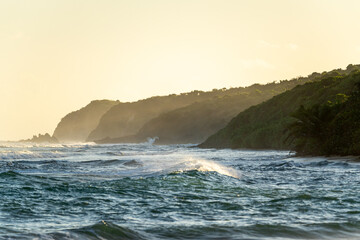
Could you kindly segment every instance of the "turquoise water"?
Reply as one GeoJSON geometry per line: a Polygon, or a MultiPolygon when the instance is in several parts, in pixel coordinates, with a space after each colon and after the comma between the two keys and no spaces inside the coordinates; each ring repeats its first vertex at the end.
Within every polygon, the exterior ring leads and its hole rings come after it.
{"type": "Polygon", "coordinates": [[[193,148],[185,145],[169,146],[155,146],[148,144],[120,145],[31,145],[7,143],[0,143],[0,239],[360,239],[360,164],[347,159],[327,158],[296,158],[283,151],[208,150],[193,148]]]}

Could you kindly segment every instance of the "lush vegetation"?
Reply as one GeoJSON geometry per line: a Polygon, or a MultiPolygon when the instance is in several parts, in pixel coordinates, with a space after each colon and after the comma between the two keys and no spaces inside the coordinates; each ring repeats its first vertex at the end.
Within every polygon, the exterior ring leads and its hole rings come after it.
{"type": "MultiPolygon", "coordinates": [[[[306,77],[302,77],[270,83],[265,85],[255,84],[246,88],[215,89],[208,92],[194,91],[177,95],[157,96],[135,102],[127,103],[105,100],[93,101],[87,106],[64,117],[58,125],[54,132],[54,139],[61,141],[97,141],[102,143],[119,142],[143,142],[149,137],[158,137],[157,143],[162,144],[185,143],[194,143],[201,142],[211,135],[200,147],[231,148],[276,149],[292,149],[301,154],[325,155],[332,154],[360,154],[359,139],[360,135],[359,124],[359,91],[354,91],[359,83],[359,65],[349,65],[345,70],[337,69],[329,72],[313,73],[306,77]]],[[[39,141],[45,137],[34,137],[32,141],[39,141]]]]}
{"type": "Polygon", "coordinates": [[[330,102],[320,105],[317,104],[308,108],[301,106],[291,115],[296,121],[288,125],[289,134],[287,139],[294,150],[300,155],[360,155],[360,72],[356,72],[349,77],[357,80],[355,90],[350,96],[343,94],[338,94],[335,102],[330,102]]]}
{"type": "Polygon", "coordinates": [[[299,79],[295,79],[290,81],[283,81],[280,83],[271,83],[264,85],[256,84],[246,88],[239,89],[237,94],[231,94],[223,96],[216,95],[210,99],[193,103],[187,106],[163,113],[147,122],[143,126],[136,135],[114,139],[107,139],[107,141],[116,142],[144,142],[149,137],[158,137],[156,143],[161,144],[199,143],[205,140],[206,138],[225,126],[236,114],[251,106],[255,105],[267,100],[273,96],[292,88],[303,82],[299,79]]]}
{"type": "Polygon", "coordinates": [[[166,96],[159,96],[137,101],[129,103],[120,103],[110,109],[101,118],[97,127],[92,131],[87,139],[89,141],[105,140],[100,142],[138,142],[145,141],[147,137],[159,136],[159,143],[183,143],[200,142],[220,128],[224,127],[229,120],[239,112],[250,106],[261,102],[275,95],[285,91],[299,84],[304,83],[304,79],[299,78],[288,81],[282,81],[279,83],[270,83],[265,85],[255,84],[249,87],[244,87],[225,89],[214,89],[208,92],[198,91],[194,91],[177,95],[173,94],[166,96]],[[199,125],[205,128],[198,128],[199,125]]]}
{"type": "MultiPolygon", "coordinates": [[[[311,148],[317,149],[317,145],[314,144],[319,138],[310,134],[321,135],[328,130],[323,122],[328,121],[334,126],[333,129],[338,129],[332,134],[334,143],[331,147],[335,150],[335,146],[344,146],[339,144],[343,135],[338,134],[348,125],[352,126],[347,128],[354,132],[348,140],[344,139],[344,145],[356,140],[357,125],[351,121],[356,119],[356,110],[352,111],[354,115],[347,115],[350,108],[356,109],[356,98],[352,96],[354,88],[359,79],[359,72],[360,67],[356,65],[349,65],[345,71],[340,69],[319,75],[315,81],[311,81],[303,85],[298,86],[289,91],[283,93],[261,104],[252,107],[242,112],[232,119],[228,125],[207,139],[200,147],[229,148],[279,149],[294,149],[304,154],[308,153],[321,154],[326,151],[314,152],[311,148]],[[312,127],[307,133],[307,135],[303,135],[305,130],[299,126],[300,119],[306,116],[316,116],[319,122],[314,125],[308,125],[312,127]],[[337,114],[337,108],[342,109],[348,109],[347,111],[343,110],[337,114]],[[337,143],[334,139],[338,136],[337,143]]],[[[351,151],[345,151],[334,150],[331,154],[339,153],[344,154],[350,154],[351,151]]]]}

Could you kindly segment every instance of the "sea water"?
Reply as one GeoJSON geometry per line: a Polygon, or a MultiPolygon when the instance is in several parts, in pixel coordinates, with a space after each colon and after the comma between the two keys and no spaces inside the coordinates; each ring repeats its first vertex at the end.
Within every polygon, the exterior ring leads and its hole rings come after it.
{"type": "Polygon", "coordinates": [[[287,151],[263,151],[199,149],[190,145],[179,145],[159,146],[148,144],[97,145],[93,144],[43,145],[12,143],[0,143],[0,239],[360,239],[360,165],[352,159],[336,158],[297,158],[287,151]]]}

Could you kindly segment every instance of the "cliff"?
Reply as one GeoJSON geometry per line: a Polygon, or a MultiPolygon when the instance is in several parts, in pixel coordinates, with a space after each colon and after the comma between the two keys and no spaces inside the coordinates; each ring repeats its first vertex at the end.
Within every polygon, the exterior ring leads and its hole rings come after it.
{"type": "Polygon", "coordinates": [[[111,107],[119,103],[118,101],[102,100],[95,100],[79,110],[72,112],[68,114],[63,118],[61,120],[54,131],[53,136],[57,139],[62,142],[82,142],[86,140],[90,133],[98,124],[100,119],[104,113],[108,111],[111,107]]]}
{"type": "Polygon", "coordinates": [[[103,139],[112,139],[116,138],[118,139],[137,134],[144,125],[153,119],[168,112],[188,106],[196,102],[202,102],[216,97],[220,97],[228,95],[235,95],[245,91],[244,88],[221,89],[215,89],[212,91],[207,92],[199,91],[194,91],[177,95],[173,94],[166,96],[157,96],[135,102],[125,103],[121,103],[113,107],[102,116],[97,127],[92,131],[86,141],[97,141],[103,139]]]}

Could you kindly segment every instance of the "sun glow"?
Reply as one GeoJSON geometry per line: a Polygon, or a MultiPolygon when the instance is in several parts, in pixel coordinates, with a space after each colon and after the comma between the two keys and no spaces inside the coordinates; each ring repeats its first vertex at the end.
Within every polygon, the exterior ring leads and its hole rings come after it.
{"type": "Polygon", "coordinates": [[[52,132],[59,121],[64,115],[84,106],[94,99],[118,99],[122,101],[131,101],[147,97],[196,90],[210,90],[214,88],[245,86],[254,83],[264,83],[332,69],[358,63],[360,35],[353,27],[360,21],[357,11],[360,7],[359,1],[289,1],[285,0],[267,1],[227,1],[209,0],[183,1],[145,0],[125,1],[73,1],[37,0],[33,1],[18,0],[14,1],[1,1],[0,6],[0,108],[2,112],[0,122],[0,140],[16,140],[29,137],[36,133],[52,132]]]}

